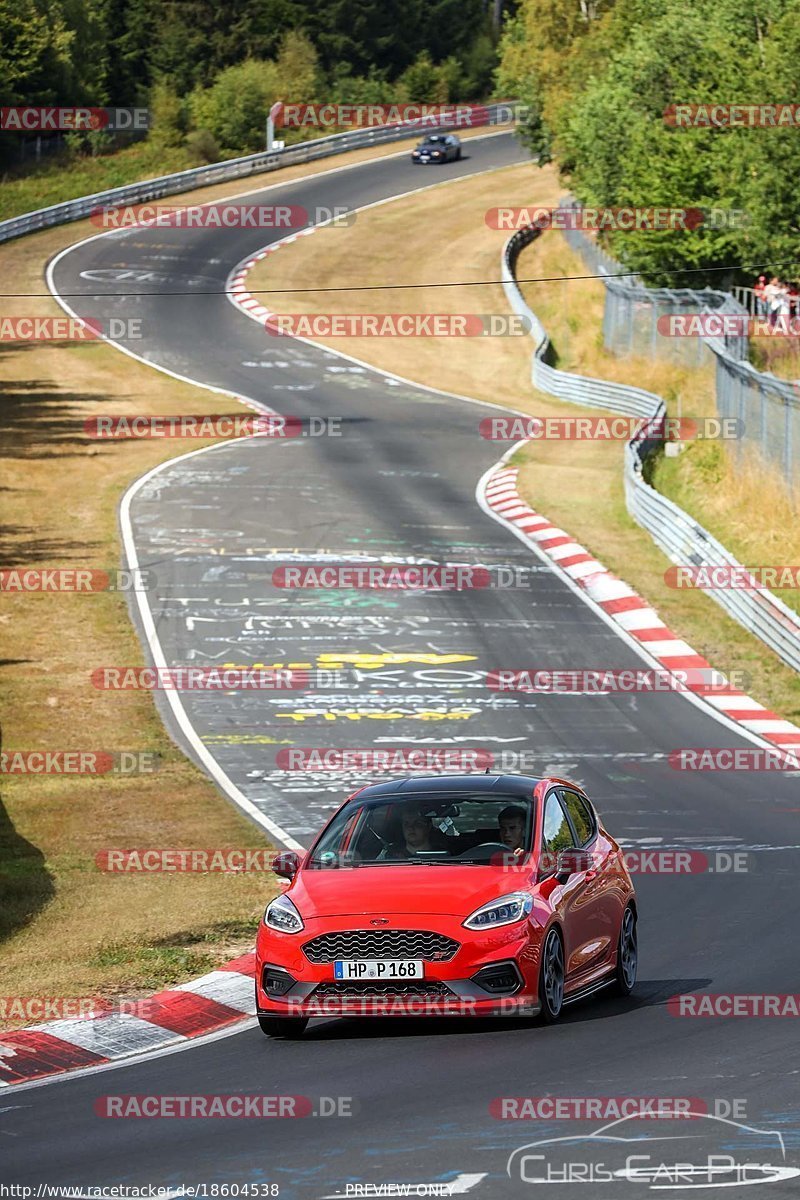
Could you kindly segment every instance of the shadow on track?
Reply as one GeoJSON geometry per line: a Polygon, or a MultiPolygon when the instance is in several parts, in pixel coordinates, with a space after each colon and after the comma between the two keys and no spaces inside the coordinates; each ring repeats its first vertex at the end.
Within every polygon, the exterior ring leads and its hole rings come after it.
{"type": "Polygon", "coordinates": [[[665,1006],[671,996],[682,993],[696,992],[709,986],[712,980],[708,978],[673,978],[664,980],[647,980],[639,983],[633,996],[627,998],[597,995],[566,1008],[558,1023],[552,1026],[543,1026],[536,1017],[529,1018],[411,1017],[380,1017],[319,1019],[308,1028],[301,1038],[302,1042],[360,1040],[429,1036],[483,1035],[490,1032],[503,1033],[526,1030],[557,1034],[559,1029],[630,1013],[640,1009],[665,1006]]]}

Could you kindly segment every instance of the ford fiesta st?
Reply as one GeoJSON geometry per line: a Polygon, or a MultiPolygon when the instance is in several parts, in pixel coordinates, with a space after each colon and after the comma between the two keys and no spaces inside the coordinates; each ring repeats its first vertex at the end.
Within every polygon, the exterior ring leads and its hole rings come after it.
{"type": "Polygon", "coordinates": [[[290,881],[288,888],[268,904],[257,935],[256,1008],[262,1032],[271,1036],[299,1037],[311,1016],[432,1015],[539,1015],[544,1022],[555,1022],[565,1005],[611,985],[624,996],[633,990],[637,972],[637,904],[620,846],[605,830],[582,788],[563,779],[512,775],[411,777],[366,787],[345,801],[304,856],[288,851],[276,856],[274,871],[290,881]]]}
{"type": "Polygon", "coordinates": [[[462,153],[461,142],[457,135],[444,133],[433,133],[426,136],[413,151],[411,156],[413,164],[441,163],[460,160],[462,153]]]}

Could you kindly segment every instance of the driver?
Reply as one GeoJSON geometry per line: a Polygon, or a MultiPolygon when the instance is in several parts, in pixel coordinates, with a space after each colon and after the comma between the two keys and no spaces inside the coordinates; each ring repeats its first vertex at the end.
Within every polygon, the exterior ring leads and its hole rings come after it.
{"type": "Polygon", "coordinates": [[[383,858],[412,857],[419,853],[435,851],[437,847],[433,844],[433,825],[431,817],[423,813],[419,807],[413,806],[406,806],[403,810],[401,818],[402,843],[389,846],[379,857],[383,858]]]}
{"type": "Polygon", "coordinates": [[[499,831],[499,841],[517,856],[524,852],[525,831],[527,815],[525,809],[517,805],[509,805],[500,812],[498,817],[499,831]]]}

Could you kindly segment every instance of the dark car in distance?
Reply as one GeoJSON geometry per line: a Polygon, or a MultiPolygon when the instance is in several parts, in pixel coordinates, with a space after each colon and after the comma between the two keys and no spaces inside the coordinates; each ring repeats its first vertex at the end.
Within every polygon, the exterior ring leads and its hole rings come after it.
{"type": "Polygon", "coordinates": [[[461,142],[457,135],[450,133],[431,133],[424,138],[412,152],[412,162],[416,164],[441,163],[460,160],[462,153],[461,142]]]}

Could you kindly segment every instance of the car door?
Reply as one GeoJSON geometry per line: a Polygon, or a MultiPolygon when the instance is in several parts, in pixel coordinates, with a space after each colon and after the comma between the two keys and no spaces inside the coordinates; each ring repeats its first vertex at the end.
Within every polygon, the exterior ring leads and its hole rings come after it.
{"type": "Polygon", "coordinates": [[[580,922],[582,945],[576,965],[576,976],[591,975],[605,968],[615,956],[621,915],[617,876],[611,854],[611,844],[603,835],[591,805],[580,793],[567,787],[559,787],[560,796],[574,834],[574,845],[581,853],[582,862],[580,898],[575,907],[580,910],[580,922]]]}
{"type": "Polygon", "coordinates": [[[558,788],[553,788],[545,797],[542,833],[542,860],[549,900],[560,919],[565,945],[565,981],[568,988],[584,967],[586,943],[592,939],[587,924],[583,894],[585,890],[584,872],[576,871],[559,875],[558,866],[559,853],[574,848],[575,836],[558,788]]]}

